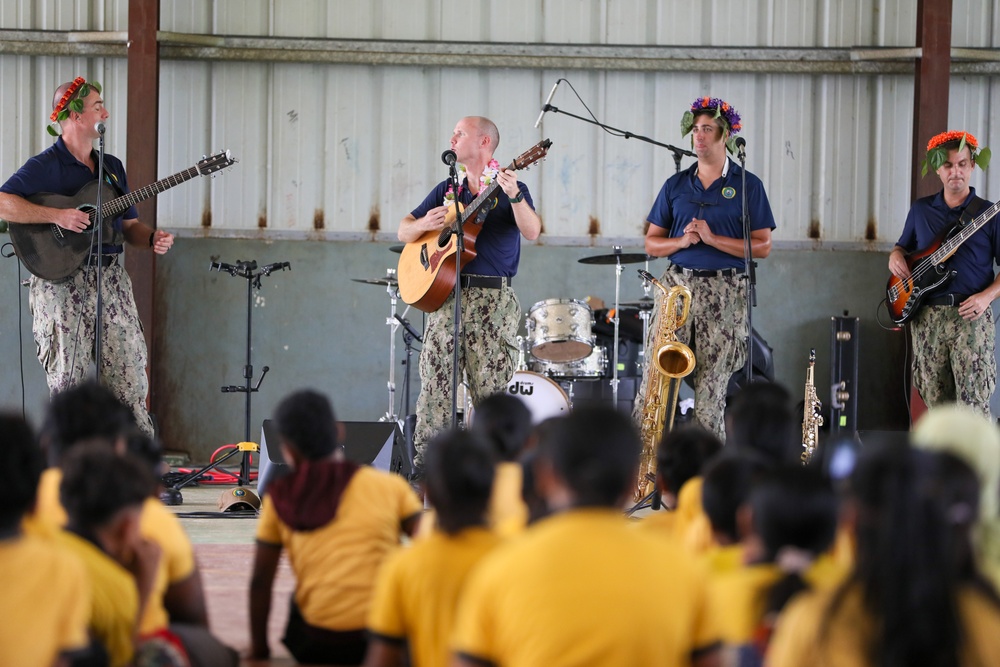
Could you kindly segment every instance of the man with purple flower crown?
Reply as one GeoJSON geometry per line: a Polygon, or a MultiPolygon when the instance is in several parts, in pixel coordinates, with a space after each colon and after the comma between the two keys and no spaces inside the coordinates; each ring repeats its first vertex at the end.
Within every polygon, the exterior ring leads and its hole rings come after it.
{"type": "MultiPolygon", "coordinates": [[[[493,156],[500,139],[496,125],[486,117],[473,116],[462,118],[456,125],[451,140],[457,163],[465,174],[457,194],[458,201],[466,206],[495,179],[502,191],[485,219],[476,241],[477,256],[462,268],[462,338],[459,351],[459,379],[464,369],[473,403],[505,388],[515,371],[520,305],[510,283],[519,265],[521,235],[532,241],[540,235],[541,223],[526,185],[518,181],[514,171],[502,169],[493,156]]],[[[414,437],[415,465],[421,469],[425,445],[438,433],[449,427],[452,404],[451,386],[452,380],[454,295],[452,294],[427,320],[419,363],[421,388],[416,407],[417,421],[414,437]]],[[[408,243],[416,241],[427,232],[444,230],[449,209],[453,209],[456,196],[447,180],[438,184],[419,206],[400,221],[398,240],[408,243]]]]}
{"type": "MultiPolygon", "coordinates": [[[[726,154],[735,150],[734,136],[742,129],[741,119],[735,108],[723,100],[706,96],[695,100],[680,120],[683,137],[690,133],[698,162],[668,179],[662,187],[647,218],[649,224],[645,238],[645,250],[649,255],[670,258],[670,264],[659,281],[668,289],[679,284],[691,290],[690,311],[686,323],[676,332],[677,340],[693,348],[697,364],[691,376],[695,394],[695,420],[725,440],[724,414],[728,379],[746,363],[746,297],[741,276],[744,271],[744,236],[742,220],[742,168],[726,154]]],[[[760,178],[746,172],[746,196],[751,229],[750,242],[753,258],[767,258],[771,248],[771,233],[776,225],[760,178]]],[[[645,378],[636,399],[636,414],[640,415],[645,401],[645,378]]],[[[650,327],[651,337],[658,331],[655,317],[650,327]]]]}
{"type": "MultiPolygon", "coordinates": [[[[995,330],[991,305],[1000,293],[1000,277],[994,275],[994,262],[1000,262],[1000,223],[993,217],[961,243],[947,262],[947,270],[956,272],[952,279],[922,298],[919,309],[910,321],[913,347],[912,382],[928,407],[958,401],[990,416],[990,399],[996,385],[995,330]]],[[[964,131],[948,131],[929,140],[922,172],[925,176],[929,168],[936,172],[944,187],[940,192],[917,200],[912,204],[899,239],[889,256],[888,268],[897,279],[910,280],[914,260],[925,257],[955,225],[969,222],[992,204],[978,197],[969,183],[975,165],[985,170],[991,157],[990,148],[982,147],[974,136],[964,131]],[[914,259],[906,256],[915,251],[914,259]]]]}

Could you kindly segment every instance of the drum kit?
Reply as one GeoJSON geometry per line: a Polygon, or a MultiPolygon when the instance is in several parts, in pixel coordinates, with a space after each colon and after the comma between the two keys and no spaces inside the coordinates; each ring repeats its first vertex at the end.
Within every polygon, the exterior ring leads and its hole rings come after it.
{"type": "MultiPolygon", "coordinates": [[[[530,409],[534,423],[566,413],[572,408],[576,383],[609,379],[612,391],[612,404],[617,406],[619,375],[638,376],[641,372],[642,351],[628,364],[620,364],[619,352],[623,338],[620,326],[623,312],[642,322],[642,337],[634,327],[627,327],[624,339],[641,345],[645,341],[654,302],[649,295],[649,284],[643,284],[645,296],[636,301],[620,302],[620,277],[625,264],[645,262],[647,270],[651,257],[643,253],[621,253],[621,246],[614,246],[612,254],[585,257],[578,260],[582,264],[615,267],[615,300],[613,310],[598,310],[602,325],[613,324],[613,334],[607,335],[595,334],[595,312],[585,300],[554,297],[537,302],[528,311],[525,322],[526,338],[518,337],[521,346],[517,368],[507,387],[508,393],[522,400],[530,409]]],[[[407,349],[404,415],[409,413],[409,371],[412,340],[421,340],[405,318],[409,305],[401,316],[397,314],[398,282],[395,269],[387,269],[386,275],[375,279],[353,278],[354,282],[385,287],[390,303],[390,313],[385,322],[390,327],[388,398],[388,410],[379,421],[398,421],[395,397],[396,333],[402,325],[407,349]]],[[[474,415],[470,405],[465,408],[466,421],[471,421],[474,415]]],[[[400,252],[403,246],[391,246],[390,251],[400,252]]],[[[460,389],[459,396],[470,394],[460,389]]]]}

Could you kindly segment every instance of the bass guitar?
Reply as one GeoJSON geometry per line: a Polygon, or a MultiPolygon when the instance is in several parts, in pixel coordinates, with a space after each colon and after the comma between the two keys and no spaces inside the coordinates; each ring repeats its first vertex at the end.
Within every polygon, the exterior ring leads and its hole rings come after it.
{"type": "MultiPolygon", "coordinates": [[[[459,214],[455,215],[455,206],[450,206],[446,218],[446,227],[440,231],[428,231],[417,240],[405,245],[399,258],[397,274],[400,296],[406,303],[426,312],[434,312],[444,303],[454,287],[456,278],[454,255],[459,250],[456,235],[460,229],[463,234],[463,251],[460,258],[462,268],[476,256],[475,242],[487,213],[492,209],[494,195],[499,186],[495,178],[469,205],[464,207],[459,203],[459,214]]],[[[552,142],[546,138],[515,159],[506,169],[513,170],[523,169],[545,157],[552,142]]]]}
{"type": "Polygon", "coordinates": [[[910,254],[906,260],[912,276],[908,279],[901,279],[892,274],[888,281],[886,292],[887,309],[892,320],[897,324],[901,325],[913,318],[917,313],[924,298],[930,293],[945,285],[957,274],[948,268],[947,261],[963,243],[995,216],[1000,209],[1000,201],[983,210],[971,221],[964,225],[958,225],[949,229],[927,248],[910,254]]]}
{"type": "MultiPolygon", "coordinates": [[[[81,233],[69,232],[52,223],[44,224],[28,224],[10,223],[8,228],[17,256],[33,275],[49,281],[58,281],[66,278],[81,266],[89,254],[95,239],[96,203],[99,184],[96,179],[83,187],[74,195],[66,196],[49,193],[39,193],[28,198],[32,203],[55,208],[76,208],[89,214],[91,225],[81,233]]],[[[133,205],[195,177],[214,173],[232,165],[236,162],[228,150],[203,159],[188,169],[121,196],[109,183],[102,184],[102,215],[105,222],[104,233],[111,238],[110,222],[133,205]]]]}

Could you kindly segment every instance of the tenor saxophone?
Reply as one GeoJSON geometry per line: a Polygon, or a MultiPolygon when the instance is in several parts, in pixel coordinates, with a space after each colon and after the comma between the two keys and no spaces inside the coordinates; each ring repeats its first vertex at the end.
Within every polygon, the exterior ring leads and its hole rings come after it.
{"type": "Polygon", "coordinates": [[[658,317],[658,327],[650,349],[655,350],[647,361],[645,383],[646,389],[641,418],[640,433],[643,445],[634,497],[636,502],[642,500],[651,490],[655,476],[656,448],[664,431],[672,429],[682,379],[695,369],[695,356],[690,348],[677,340],[676,331],[685,324],[690,310],[691,292],[686,286],[674,286],[668,290],[663,284],[646,271],[640,270],[640,276],[663,292],[658,317]]]}
{"type": "Polygon", "coordinates": [[[802,428],[802,443],[803,451],[801,455],[802,464],[807,465],[815,453],[818,445],[819,429],[823,424],[824,420],[821,414],[821,403],[818,398],[814,384],[815,349],[811,349],[808,363],[804,393],[804,404],[802,428]]]}

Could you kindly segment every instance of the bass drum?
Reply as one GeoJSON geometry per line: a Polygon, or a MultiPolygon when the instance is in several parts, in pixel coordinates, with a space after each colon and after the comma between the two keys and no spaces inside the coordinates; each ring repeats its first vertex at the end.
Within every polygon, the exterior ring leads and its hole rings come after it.
{"type": "MultiPolygon", "coordinates": [[[[570,402],[567,394],[557,383],[545,376],[531,371],[517,370],[507,386],[507,393],[519,399],[528,407],[532,417],[532,424],[537,424],[549,418],[563,416],[570,412],[570,402]]],[[[468,421],[469,425],[475,420],[475,409],[470,407],[468,421]]]]}

